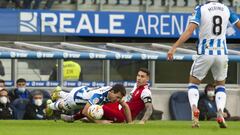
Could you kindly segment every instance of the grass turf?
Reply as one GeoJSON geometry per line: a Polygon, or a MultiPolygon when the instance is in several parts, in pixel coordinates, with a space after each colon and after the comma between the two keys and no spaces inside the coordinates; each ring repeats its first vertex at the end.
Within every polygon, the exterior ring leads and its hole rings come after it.
{"type": "Polygon", "coordinates": [[[88,123],[83,123],[79,121],[72,123],[65,123],[59,120],[55,122],[51,120],[47,121],[41,121],[31,120],[33,121],[25,120],[0,120],[0,135],[214,135],[212,134],[219,135],[236,135],[240,133],[240,122],[227,122],[229,128],[225,129],[220,129],[215,121],[200,122],[200,128],[196,129],[191,129],[191,121],[150,121],[144,125],[134,124],[128,125],[130,124],[110,124],[108,125],[88,123]]]}

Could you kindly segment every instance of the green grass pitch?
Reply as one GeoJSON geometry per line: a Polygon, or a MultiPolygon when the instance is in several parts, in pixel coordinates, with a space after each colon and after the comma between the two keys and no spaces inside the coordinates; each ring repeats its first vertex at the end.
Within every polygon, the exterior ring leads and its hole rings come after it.
{"type": "Polygon", "coordinates": [[[59,120],[55,122],[56,121],[50,120],[44,121],[40,121],[32,120],[34,121],[20,120],[0,120],[0,135],[236,135],[240,134],[240,122],[227,122],[229,128],[225,129],[220,129],[215,121],[200,122],[200,128],[194,129],[191,128],[191,121],[150,121],[144,125],[134,124],[128,125],[130,124],[103,124],[83,123],[79,121],[72,123],[65,123],[59,120]]]}

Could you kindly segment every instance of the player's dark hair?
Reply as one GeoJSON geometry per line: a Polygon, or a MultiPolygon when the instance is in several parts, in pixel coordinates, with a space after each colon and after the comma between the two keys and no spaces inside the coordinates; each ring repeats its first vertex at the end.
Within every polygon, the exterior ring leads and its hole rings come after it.
{"type": "Polygon", "coordinates": [[[121,95],[125,96],[126,95],[126,91],[125,87],[121,84],[114,84],[116,85],[112,86],[111,90],[115,93],[116,93],[120,92],[121,94],[121,95]]]}
{"type": "Polygon", "coordinates": [[[15,82],[17,83],[22,82],[26,83],[26,80],[24,78],[20,78],[15,82]]]}
{"type": "Polygon", "coordinates": [[[140,68],[138,71],[138,72],[141,71],[147,74],[147,76],[150,76],[150,71],[146,68],[140,68]]]}
{"type": "Polygon", "coordinates": [[[215,88],[215,85],[213,84],[208,84],[205,86],[204,93],[207,94],[207,88],[212,87],[210,88],[215,88]]]}

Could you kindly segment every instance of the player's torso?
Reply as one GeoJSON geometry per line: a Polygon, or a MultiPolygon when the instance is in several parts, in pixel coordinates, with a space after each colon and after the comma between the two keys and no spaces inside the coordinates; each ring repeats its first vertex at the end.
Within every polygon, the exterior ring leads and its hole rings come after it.
{"type": "Polygon", "coordinates": [[[142,99],[141,100],[141,95],[143,91],[144,90],[149,90],[147,86],[141,86],[140,87],[134,88],[130,93],[128,97],[128,99],[127,104],[128,104],[131,111],[133,117],[136,117],[137,114],[145,108],[145,105],[142,99]],[[147,89],[145,88],[147,87],[147,89]]]}
{"type": "Polygon", "coordinates": [[[108,91],[112,88],[108,86],[104,87],[103,87],[95,89],[88,88],[88,87],[80,89],[75,92],[73,97],[75,102],[77,103],[75,104],[90,102],[93,104],[101,104],[105,102],[106,101],[107,103],[107,97],[108,91]]]}
{"type": "Polygon", "coordinates": [[[108,91],[112,88],[110,87],[104,87],[96,89],[93,89],[86,86],[81,86],[83,87],[77,87],[72,89],[67,98],[64,99],[64,108],[66,111],[70,110],[79,109],[81,106],[82,105],[88,102],[91,104],[99,104],[99,105],[103,104],[103,103],[108,101],[107,97],[108,91]]]}
{"type": "Polygon", "coordinates": [[[201,16],[199,27],[199,39],[198,50],[198,54],[211,55],[223,55],[227,54],[226,38],[225,36],[227,28],[229,22],[230,12],[228,8],[224,5],[220,3],[210,2],[212,3],[202,5],[200,8],[201,16]]]}

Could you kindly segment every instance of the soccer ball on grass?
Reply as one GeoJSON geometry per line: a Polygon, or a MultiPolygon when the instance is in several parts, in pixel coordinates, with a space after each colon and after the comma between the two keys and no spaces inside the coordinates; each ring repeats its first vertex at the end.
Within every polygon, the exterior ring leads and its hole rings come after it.
{"type": "Polygon", "coordinates": [[[91,105],[88,109],[88,113],[91,118],[92,116],[92,118],[97,120],[101,119],[104,113],[102,106],[98,105],[91,105]]]}

